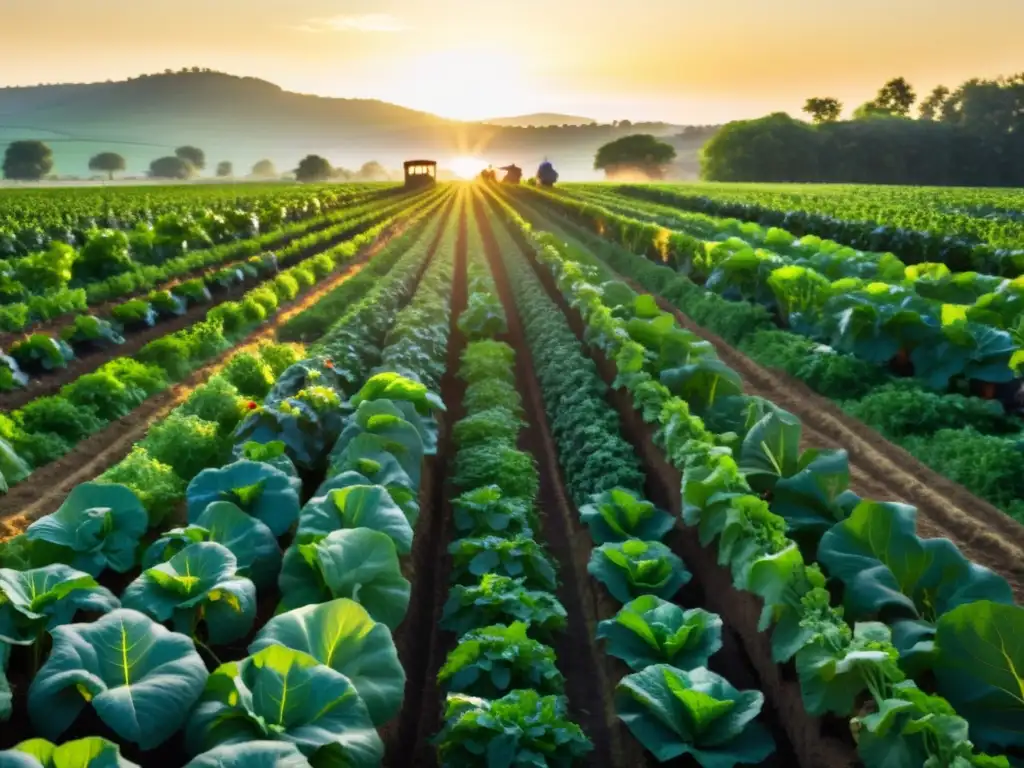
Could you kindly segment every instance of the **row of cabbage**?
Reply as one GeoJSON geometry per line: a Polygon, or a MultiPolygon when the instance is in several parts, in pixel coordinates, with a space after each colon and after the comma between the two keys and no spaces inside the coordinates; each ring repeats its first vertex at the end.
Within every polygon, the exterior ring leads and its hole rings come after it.
{"type": "Polygon", "coordinates": [[[236,211],[227,214],[167,215],[123,230],[114,224],[100,225],[94,222],[81,232],[66,232],[56,239],[35,235],[0,259],[0,330],[15,332],[30,330],[34,324],[105,302],[151,290],[174,279],[182,279],[199,270],[228,264],[285,244],[293,238],[316,230],[336,212],[387,196],[397,191],[344,186],[333,189],[307,190],[300,205],[272,207],[260,213],[236,211]]]}
{"type": "Polygon", "coordinates": [[[468,233],[468,306],[457,322],[468,343],[462,355],[458,375],[465,384],[465,416],[453,425],[454,471],[451,481],[462,493],[452,500],[454,539],[449,546],[452,584],[439,626],[459,638],[436,677],[446,696],[443,728],[435,739],[439,764],[445,768],[526,764],[530,758],[538,765],[568,765],[594,749],[578,725],[570,719],[564,679],[550,642],[566,628],[567,612],[554,593],[558,585],[556,563],[538,540],[541,523],[537,503],[540,482],[535,456],[516,447],[525,425],[523,403],[516,386],[515,349],[497,338],[508,331],[507,319],[486,263],[479,231],[471,220],[468,233]]]}
{"type": "Polygon", "coordinates": [[[676,325],[650,295],[637,295],[598,261],[543,232],[535,232],[508,204],[502,204],[507,219],[533,239],[538,260],[553,272],[561,291],[586,320],[588,340],[615,362],[618,386],[627,389],[644,420],[658,428],[656,440],[682,474],[683,525],[696,527],[705,547],[717,543],[719,563],[731,569],[736,589],[756,594],[766,603],[760,629],[771,632],[773,659],[780,664],[794,661],[808,714],[848,717],[864,765],[1009,765],[1007,758],[979,755],[973,747],[1017,753],[1024,744],[1019,726],[1024,715],[1019,689],[1022,647],[1007,640],[1024,632],[1024,610],[1014,604],[1011,589],[1002,577],[966,559],[948,539],[920,539],[915,533],[916,509],[904,504],[861,499],[848,490],[848,463],[845,451],[800,450],[800,420],[763,399],[744,395],[738,375],[718,360],[712,346],[676,325]],[[834,606],[829,587],[842,594],[842,608],[834,606]]]}
{"type": "MultiPolygon", "coordinates": [[[[413,290],[430,247],[421,226],[384,249],[394,266],[371,292],[353,298],[351,309],[326,337],[320,353],[288,366],[275,381],[267,379],[266,361],[248,365],[248,387],[260,380],[270,388],[261,406],[253,400],[240,405],[237,396],[210,382],[202,411],[216,422],[185,412],[168,418],[179,421],[178,461],[165,468],[178,477],[178,493],[144,496],[149,477],[133,487],[106,479],[77,488],[58,512],[33,524],[21,540],[6,547],[4,561],[35,565],[47,555],[70,563],[31,569],[4,569],[4,593],[13,607],[7,628],[30,625],[39,639],[49,631],[54,646],[28,691],[28,709],[35,729],[56,740],[88,705],[111,732],[145,751],[162,745],[185,724],[185,744],[191,755],[213,746],[194,765],[241,765],[255,756],[280,755],[296,761],[324,746],[324,760],[353,760],[352,765],[378,765],[382,750],[374,726],[396,712],[405,680],[387,628],[372,621],[364,604],[381,597],[376,585],[389,577],[362,546],[347,548],[356,561],[335,562],[334,580],[315,564],[325,536],[309,532],[309,522],[383,538],[398,565],[393,539],[360,523],[370,501],[397,510],[394,500],[416,492],[408,476],[399,476],[386,436],[374,439],[359,412],[389,406],[384,394],[397,401],[391,408],[409,412],[417,426],[397,417],[390,426],[425,429],[434,400],[423,386],[392,373],[370,374],[369,367],[380,360],[387,321],[413,290]],[[134,570],[137,548],[151,523],[184,500],[190,525],[166,532],[145,550],[142,573],[124,590],[120,602],[92,578],[106,567],[122,573],[134,570]],[[216,653],[244,656],[237,643],[251,634],[259,603],[279,596],[282,607],[249,644],[250,656],[222,664],[216,653]],[[344,339],[367,328],[378,331],[353,357],[344,339]],[[331,453],[331,473],[306,505],[300,507],[303,488],[323,475],[331,453]],[[104,615],[92,624],[70,624],[78,612],[104,615]],[[300,528],[283,558],[277,540],[300,528]],[[333,347],[349,365],[343,369],[323,353],[333,347]],[[395,482],[391,492],[358,471],[395,482]],[[209,437],[217,435],[202,451],[196,432],[209,437]],[[209,676],[199,650],[217,667],[209,676]],[[83,572],[56,574],[56,569],[77,567],[83,572]]],[[[87,750],[89,759],[110,759],[112,744],[94,739],[56,749],[87,750]]],[[[36,740],[15,749],[50,765],[39,754],[54,747],[36,740]]],[[[160,446],[151,436],[136,450],[145,453],[160,446]]]]}
{"type": "MultiPolygon", "coordinates": [[[[105,316],[78,313],[67,323],[51,332],[39,332],[21,338],[11,344],[6,354],[0,353],[0,362],[5,370],[0,370],[0,391],[15,389],[27,385],[29,377],[38,378],[65,368],[75,357],[123,344],[126,337],[185,314],[189,308],[218,301],[249,284],[276,277],[283,267],[302,264],[339,242],[362,232],[408,209],[410,201],[385,199],[347,209],[340,215],[336,214],[327,227],[308,234],[294,237],[277,252],[267,250],[219,269],[152,291],[143,298],[133,298],[113,306],[105,316]]],[[[312,260],[306,271],[318,264],[312,260]]]]}
{"type": "Polygon", "coordinates": [[[672,515],[643,498],[644,476],[632,447],[622,438],[618,415],[606,399],[607,387],[562,314],[502,227],[497,234],[533,358],[567,486],[579,507],[580,521],[594,544],[587,570],[621,609],[598,624],[597,638],[603,640],[606,653],[623,661],[633,672],[617,682],[614,704],[617,715],[659,763],[688,755],[707,768],[739,762],[760,762],[775,749],[771,734],[756,719],[765,701],[760,691],[738,691],[723,677],[707,668],[710,657],[721,648],[721,618],[700,608],[686,609],[674,601],[692,577],[682,560],[662,541],[675,525],[672,515]]]}
{"type": "MultiPolygon", "coordinates": [[[[202,319],[190,326],[150,341],[131,357],[118,357],[64,385],[58,394],[37,398],[7,415],[0,416],[0,478],[0,488],[4,489],[28,477],[31,470],[49,463],[69,452],[78,442],[128,413],[171,382],[183,380],[193,370],[221,353],[277,313],[283,304],[294,300],[347,266],[361,251],[399,221],[421,215],[442,203],[443,193],[424,196],[403,207],[389,207],[383,212],[371,212],[353,218],[338,235],[356,231],[355,235],[280,272],[272,259],[273,274],[236,300],[226,300],[211,308],[202,319]]],[[[307,242],[298,255],[317,245],[307,242]]]]}
{"type": "MultiPolygon", "coordinates": [[[[816,251],[810,258],[781,256],[777,244],[772,249],[753,247],[746,240],[723,233],[720,239],[708,240],[646,221],[642,210],[623,215],[591,202],[537,191],[546,202],[557,206],[577,221],[622,244],[659,261],[667,261],[699,283],[730,300],[751,302],[772,313],[784,327],[875,364],[891,364],[917,377],[930,387],[943,392],[958,380],[981,383],[980,391],[992,398],[995,385],[1013,381],[1022,358],[1019,341],[1024,294],[1021,281],[974,273],[953,274],[942,264],[921,264],[909,268],[889,253],[874,261],[870,254],[844,255],[843,249],[816,251]],[[871,272],[866,276],[842,276],[845,264],[871,272]]],[[[789,233],[780,233],[780,240],[790,239],[789,233]]]]}
{"type": "Polygon", "coordinates": [[[659,201],[692,211],[747,220],[795,232],[834,240],[862,250],[893,251],[912,262],[940,261],[958,270],[998,271],[991,267],[1009,258],[1020,268],[1024,234],[1020,218],[1014,215],[1021,203],[1012,190],[944,189],[894,186],[800,185],[706,185],[657,185],[627,185],[620,188],[634,196],[659,201]]]}

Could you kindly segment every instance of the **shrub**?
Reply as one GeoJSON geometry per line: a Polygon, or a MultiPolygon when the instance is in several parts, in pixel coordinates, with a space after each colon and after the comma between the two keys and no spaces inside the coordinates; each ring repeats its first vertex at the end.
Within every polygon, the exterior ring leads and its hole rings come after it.
{"type": "Polygon", "coordinates": [[[103,426],[103,422],[90,409],[77,406],[61,396],[53,396],[39,398],[28,403],[14,414],[21,427],[29,434],[46,432],[58,435],[72,444],[97,431],[103,426]]]}
{"type": "Polygon", "coordinates": [[[273,289],[279,299],[283,302],[291,301],[298,295],[300,288],[298,281],[288,273],[283,273],[275,277],[272,284],[273,289]]]}
{"type": "Polygon", "coordinates": [[[113,376],[119,381],[142,390],[149,397],[168,386],[168,379],[163,369],[155,365],[148,365],[128,357],[121,357],[110,361],[97,370],[98,373],[108,373],[113,376]]]}
{"type": "Polygon", "coordinates": [[[205,468],[224,464],[230,457],[231,442],[219,433],[218,425],[195,416],[188,416],[174,411],[163,421],[152,426],[141,445],[153,459],[170,466],[181,479],[187,482],[205,468]]]}
{"type": "Polygon", "coordinates": [[[248,410],[248,400],[240,395],[239,390],[229,381],[221,375],[210,377],[207,383],[195,389],[181,408],[183,415],[192,415],[217,424],[222,434],[230,434],[242,419],[248,410]]]}
{"type": "Polygon", "coordinates": [[[96,482],[105,483],[118,483],[126,486],[134,492],[147,510],[151,527],[159,523],[174,512],[176,505],[184,498],[186,483],[176,475],[171,466],[156,460],[142,446],[135,446],[129,455],[98,477],[96,482]]]}
{"type": "Polygon", "coordinates": [[[108,422],[124,416],[140,404],[148,396],[144,390],[120,380],[109,371],[102,368],[89,374],[85,374],[61,389],[61,395],[76,406],[89,409],[101,419],[108,422]]]}
{"type": "Polygon", "coordinates": [[[324,278],[333,272],[335,268],[335,264],[334,260],[329,253],[324,252],[316,255],[305,262],[305,264],[314,274],[318,280],[324,278]]]}
{"type": "Polygon", "coordinates": [[[117,332],[109,321],[103,320],[92,315],[79,315],[68,325],[61,329],[61,338],[66,342],[73,345],[91,345],[104,346],[123,344],[125,339],[117,332]]]}
{"type": "Polygon", "coordinates": [[[11,332],[17,332],[23,330],[29,323],[29,312],[28,308],[25,304],[19,303],[0,307],[0,330],[11,332]]]}
{"type": "Polygon", "coordinates": [[[306,354],[304,347],[299,344],[276,343],[264,342],[259,345],[258,352],[261,359],[270,367],[276,380],[286,369],[305,358],[306,354]]]}
{"type": "Polygon", "coordinates": [[[230,348],[231,344],[225,336],[222,323],[215,318],[209,318],[205,320],[195,324],[188,329],[179,332],[188,344],[191,358],[194,362],[207,360],[230,348]]]}
{"type": "Polygon", "coordinates": [[[271,367],[259,357],[250,353],[244,352],[233,356],[225,366],[221,373],[223,377],[237,388],[240,393],[248,397],[262,399],[268,394],[275,381],[274,373],[271,367]]]}
{"type": "Polygon", "coordinates": [[[246,324],[246,317],[241,304],[235,301],[228,301],[220,304],[216,307],[212,308],[207,314],[208,319],[215,320],[221,323],[224,330],[227,334],[237,334],[245,328],[246,324]]]}
{"type": "Polygon", "coordinates": [[[268,286],[260,286],[248,292],[243,298],[243,304],[247,301],[253,301],[262,306],[268,315],[276,311],[280,303],[276,294],[273,289],[268,286]]]}
{"type": "Polygon", "coordinates": [[[157,366],[165,371],[171,380],[179,380],[184,378],[192,368],[191,351],[189,343],[183,338],[176,334],[172,334],[152,341],[145,345],[137,354],[138,359],[145,363],[157,366]]]}
{"type": "Polygon", "coordinates": [[[247,324],[252,325],[261,323],[268,317],[268,312],[265,306],[252,296],[248,296],[243,299],[242,306],[242,310],[247,324]]]}

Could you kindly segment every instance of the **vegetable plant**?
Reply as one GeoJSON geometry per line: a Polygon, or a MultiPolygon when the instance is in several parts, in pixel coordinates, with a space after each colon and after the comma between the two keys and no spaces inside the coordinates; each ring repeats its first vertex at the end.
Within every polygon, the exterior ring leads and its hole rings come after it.
{"type": "Polygon", "coordinates": [[[671,515],[626,489],[614,488],[602,493],[592,495],[589,503],[580,509],[580,519],[588,528],[595,544],[600,545],[611,542],[622,542],[632,538],[650,541],[660,541],[674,526],[674,519],[671,515]]]}
{"type": "Polygon", "coordinates": [[[558,583],[554,563],[535,539],[525,536],[506,538],[499,536],[486,536],[479,538],[462,538],[451,543],[447,551],[453,558],[452,580],[458,583],[473,584],[483,575],[494,573],[515,578],[523,578],[526,585],[532,588],[556,591],[558,583]]]}
{"type": "Polygon", "coordinates": [[[45,739],[38,738],[22,741],[9,751],[0,752],[0,764],[10,768],[139,768],[136,764],[121,757],[118,745],[100,737],[87,737],[57,745],[45,739]]]}
{"type": "Polygon", "coordinates": [[[606,652],[622,660],[634,671],[640,671],[654,664],[666,664],[684,671],[706,666],[709,658],[722,647],[722,619],[717,615],[698,608],[686,609],[652,595],[645,595],[628,602],[613,618],[598,623],[597,638],[604,639],[606,652]]]}
{"type": "Polygon", "coordinates": [[[449,654],[436,679],[447,692],[458,693],[490,699],[498,698],[512,690],[530,688],[544,695],[564,693],[564,678],[555,665],[555,654],[551,648],[528,636],[528,625],[519,621],[506,625],[495,625],[470,631],[461,637],[457,646],[449,654]]]}
{"type": "Polygon", "coordinates": [[[605,544],[593,549],[587,571],[607,588],[612,597],[624,604],[637,597],[648,594],[667,599],[673,597],[692,577],[680,558],[667,547],[659,542],[647,542],[636,539],[630,539],[624,542],[605,544]]]}
{"type": "Polygon", "coordinates": [[[509,536],[531,536],[531,511],[529,503],[525,499],[506,496],[496,484],[480,487],[462,494],[452,500],[454,510],[453,519],[456,530],[468,537],[480,537],[492,535],[509,536]]]}
{"type": "Polygon", "coordinates": [[[406,515],[383,486],[360,484],[331,490],[325,495],[314,498],[301,509],[296,540],[303,542],[322,537],[336,530],[364,528],[385,533],[391,538],[399,554],[408,554],[412,550],[413,530],[406,515]]]}
{"type": "Polygon", "coordinates": [[[188,516],[190,522],[195,522],[212,503],[223,501],[228,501],[267,525],[275,536],[281,536],[292,526],[298,517],[300,508],[299,495],[302,481],[269,464],[241,459],[219,468],[206,468],[194,477],[187,488],[188,516]]]}
{"type": "Polygon", "coordinates": [[[444,607],[440,623],[441,628],[460,636],[476,628],[501,623],[520,621],[529,625],[531,633],[542,639],[567,626],[567,611],[554,595],[545,591],[532,591],[526,588],[525,579],[516,579],[496,574],[485,574],[476,585],[454,585],[450,591],[448,599],[444,607]]]}

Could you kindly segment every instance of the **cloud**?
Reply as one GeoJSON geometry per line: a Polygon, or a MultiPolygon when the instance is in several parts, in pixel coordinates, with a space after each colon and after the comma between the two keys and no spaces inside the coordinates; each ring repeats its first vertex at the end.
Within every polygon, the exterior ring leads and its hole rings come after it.
{"type": "Polygon", "coordinates": [[[407,26],[402,21],[390,14],[380,13],[371,13],[367,14],[341,15],[324,18],[313,18],[293,28],[301,31],[318,33],[329,32],[391,33],[406,30],[407,26]]]}

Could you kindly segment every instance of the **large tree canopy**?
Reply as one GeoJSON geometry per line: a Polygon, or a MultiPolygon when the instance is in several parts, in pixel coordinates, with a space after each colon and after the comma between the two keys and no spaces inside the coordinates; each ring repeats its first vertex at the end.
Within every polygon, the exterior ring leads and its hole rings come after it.
{"type": "Polygon", "coordinates": [[[189,161],[177,156],[167,156],[155,160],[150,164],[149,175],[155,178],[177,179],[182,180],[191,178],[195,173],[195,169],[189,161]]]}
{"type": "Polygon", "coordinates": [[[651,134],[635,134],[618,139],[601,146],[595,156],[594,169],[604,170],[609,177],[629,172],[640,172],[651,178],[663,178],[665,167],[676,157],[676,151],[672,146],[660,141],[651,134]]]}
{"type": "Polygon", "coordinates": [[[93,171],[107,173],[111,181],[115,172],[123,172],[126,168],[126,162],[124,157],[119,154],[112,152],[103,152],[92,157],[89,162],[89,169],[93,171]]]}
{"type": "Polygon", "coordinates": [[[233,164],[228,161],[222,161],[217,165],[216,174],[219,177],[229,177],[233,175],[233,164]]]}
{"type": "Polygon", "coordinates": [[[833,122],[839,119],[842,109],[842,104],[837,99],[829,97],[822,98],[812,97],[807,100],[803,109],[805,113],[809,114],[815,123],[833,122]]]}
{"type": "Polygon", "coordinates": [[[174,151],[177,157],[187,161],[197,170],[201,170],[206,167],[205,152],[197,147],[187,145],[179,147],[174,151]]]}
{"type": "Polygon", "coordinates": [[[301,182],[308,182],[325,181],[331,178],[333,172],[333,168],[328,160],[318,155],[308,155],[300,161],[299,165],[295,172],[297,180],[301,182]]]}
{"type": "Polygon", "coordinates": [[[277,176],[277,171],[272,161],[268,159],[263,159],[254,164],[252,171],[253,176],[264,178],[271,178],[277,176]]]}
{"type": "Polygon", "coordinates": [[[3,167],[3,174],[6,179],[17,180],[39,180],[51,172],[54,166],[54,162],[52,149],[42,141],[32,140],[10,142],[5,152],[3,167]]]}

